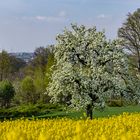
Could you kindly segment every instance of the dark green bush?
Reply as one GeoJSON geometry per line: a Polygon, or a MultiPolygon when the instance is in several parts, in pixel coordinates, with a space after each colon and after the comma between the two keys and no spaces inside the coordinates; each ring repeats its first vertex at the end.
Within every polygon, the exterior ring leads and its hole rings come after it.
{"type": "Polygon", "coordinates": [[[56,104],[31,104],[27,105],[22,105],[17,107],[13,107],[8,109],[1,109],[0,112],[0,118],[11,118],[26,117],[30,117],[35,116],[44,115],[57,111],[62,111],[63,109],[63,107],[56,104]]]}
{"type": "Polygon", "coordinates": [[[12,100],[15,94],[15,91],[13,86],[12,83],[6,80],[7,81],[1,81],[0,84],[0,103],[1,107],[5,107],[6,108],[10,107],[11,100],[12,100]]]}
{"type": "Polygon", "coordinates": [[[108,106],[113,107],[122,107],[123,105],[123,101],[121,100],[117,100],[113,99],[115,100],[109,100],[107,103],[108,106]]]}

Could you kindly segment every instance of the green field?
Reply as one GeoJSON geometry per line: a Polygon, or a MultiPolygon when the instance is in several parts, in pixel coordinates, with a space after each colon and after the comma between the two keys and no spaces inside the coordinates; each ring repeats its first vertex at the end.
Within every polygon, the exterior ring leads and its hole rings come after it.
{"type": "MultiPolygon", "coordinates": [[[[140,112],[140,106],[128,106],[124,107],[106,107],[104,110],[104,111],[95,110],[93,113],[93,116],[94,118],[107,117],[114,115],[119,115],[123,113],[124,112],[130,112],[128,113],[136,112],[140,112]]],[[[50,118],[61,117],[76,118],[77,118],[77,119],[82,117],[83,119],[84,115],[84,111],[77,112],[77,111],[56,111],[50,114],[46,114],[38,116],[36,117],[41,118],[50,118]]]]}
{"type": "MultiPolygon", "coordinates": [[[[9,118],[15,119],[23,117],[32,118],[32,117],[37,118],[50,118],[65,117],[78,119],[81,118],[85,118],[84,111],[64,110],[62,106],[54,105],[29,105],[31,106],[27,106],[13,107],[14,108],[0,110],[0,118],[1,120],[6,119],[11,119],[9,118]]],[[[124,112],[130,112],[128,113],[135,112],[140,112],[140,105],[136,105],[138,106],[134,106],[116,107],[106,107],[103,111],[95,110],[93,112],[93,117],[95,118],[104,117],[108,117],[114,115],[119,115],[123,113],[124,112]]]]}

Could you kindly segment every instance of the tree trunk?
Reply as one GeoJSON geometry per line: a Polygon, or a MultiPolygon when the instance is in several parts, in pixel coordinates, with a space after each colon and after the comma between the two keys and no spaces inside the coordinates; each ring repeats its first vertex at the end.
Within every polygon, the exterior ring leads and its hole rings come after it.
{"type": "Polygon", "coordinates": [[[92,110],[92,105],[89,104],[86,109],[87,113],[86,111],[87,115],[87,117],[88,117],[92,120],[93,119],[92,110]]]}
{"type": "Polygon", "coordinates": [[[138,72],[140,72],[140,57],[138,60],[138,72]]]}
{"type": "Polygon", "coordinates": [[[3,80],[3,76],[1,72],[0,77],[0,81],[2,81],[3,80]]]}

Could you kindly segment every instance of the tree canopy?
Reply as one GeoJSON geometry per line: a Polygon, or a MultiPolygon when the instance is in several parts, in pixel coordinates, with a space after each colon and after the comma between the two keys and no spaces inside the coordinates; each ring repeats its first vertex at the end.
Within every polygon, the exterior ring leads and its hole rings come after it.
{"type": "Polygon", "coordinates": [[[52,96],[52,102],[65,102],[71,106],[78,109],[82,108],[87,109],[87,111],[92,110],[98,103],[101,107],[105,97],[120,96],[124,95],[125,90],[127,87],[126,79],[127,71],[127,63],[125,55],[120,47],[121,43],[119,40],[107,41],[104,32],[97,32],[96,27],[86,29],[86,27],[82,25],[83,26],[72,25],[72,30],[65,29],[63,33],[57,36],[57,43],[55,47],[55,52],[54,50],[56,62],[55,69],[52,75],[52,81],[49,86],[49,90],[48,91],[50,96],[52,96]]]}
{"type": "Polygon", "coordinates": [[[36,102],[38,98],[37,94],[36,93],[35,86],[33,82],[33,80],[30,76],[26,76],[22,81],[20,87],[21,85],[20,89],[21,89],[20,99],[21,97],[21,102],[29,104],[30,103],[34,103],[32,104],[36,103],[36,102]]]}
{"type": "Polygon", "coordinates": [[[10,66],[10,57],[6,51],[2,51],[0,54],[0,81],[7,79],[9,75],[11,69],[10,66]]]}
{"type": "Polygon", "coordinates": [[[11,100],[14,96],[15,92],[14,87],[12,85],[9,81],[1,81],[0,84],[0,103],[2,107],[9,107],[10,105],[11,100]]]}
{"type": "Polygon", "coordinates": [[[136,57],[135,61],[137,62],[137,65],[135,66],[138,70],[140,73],[140,9],[137,9],[133,14],[129,13],[126,20],[123,24],[123,26],[119,29],[118,34],[119,37],[123,39],[123,45],[128,51],[129,49],[129,53],[130,51],[132,55],[136,56],[135,59],[136,57]]]}

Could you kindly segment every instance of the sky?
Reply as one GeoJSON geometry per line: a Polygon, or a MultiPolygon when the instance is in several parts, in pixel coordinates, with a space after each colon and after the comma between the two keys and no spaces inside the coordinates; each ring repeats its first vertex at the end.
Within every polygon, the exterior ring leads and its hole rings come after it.
{"type": "Polygon", "coordinates": [[[113,39],[117,37],[117,32],[118,28],[122,26],[126,19],[129,12],[132,13],[140,7],[140,0],[0,0],[0,50],[5,50],[9,52],[32,52],[38,47],[42,46],[46,47],[48,45],[55,44],[56,40],[55,39],[57,35],[62,33],[65,27],[69,28],[71,23],[76,23],[79,25],[83,24],[88,27],[96,26],[99,31],[101,31],[105,29],[106,35],[108,39],[113,39]]]}

